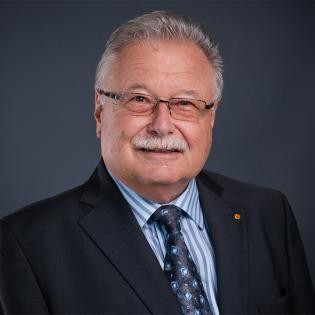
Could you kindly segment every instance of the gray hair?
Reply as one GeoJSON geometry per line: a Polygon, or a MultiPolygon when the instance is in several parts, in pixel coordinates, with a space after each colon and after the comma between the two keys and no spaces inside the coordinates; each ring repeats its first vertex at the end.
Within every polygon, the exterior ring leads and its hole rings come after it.
{"type": "Polygon", "coordinates": [[[220,100],[223,88],[223,61],[219,51],[219,47],[214,38],[208,32],[202,24],[185,17],[166,11],[155,11],[148,14],[143,15],[126,22],[113,32],[106,44],[105,50],[98,64],[96,72],[95,85],[96,89],[101,88],[105,78],[107,67],[112,63],[119,52],[125,47],[131,43],[143,42],[153,40],[188,40],[194,43],[201,48],[213,68],[215,77],[215,99],[220,100]]]}

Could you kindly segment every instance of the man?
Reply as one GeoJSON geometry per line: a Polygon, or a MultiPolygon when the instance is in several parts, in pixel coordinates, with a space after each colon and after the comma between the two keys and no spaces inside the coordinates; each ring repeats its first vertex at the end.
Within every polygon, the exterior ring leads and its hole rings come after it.
{"type": "Polygon", "coordinates": [[[20,313],[184,314],[273,313],[313,313],[314,294],[299,234],[289,205],[285,197],[279,192],[243,183],[202,170],[210,150],[216,110],[222,94],[222,62],[217,45],[201,25],[176,15],[160,11],[141,16],[124,24],[111,35],[97,69],[95,95],[96,132],[101,143],[102,159],[93,175],[85,184],[52,198],[36,203],[2,219],[0,233],[0,303],[3,314],[20,313]]]}

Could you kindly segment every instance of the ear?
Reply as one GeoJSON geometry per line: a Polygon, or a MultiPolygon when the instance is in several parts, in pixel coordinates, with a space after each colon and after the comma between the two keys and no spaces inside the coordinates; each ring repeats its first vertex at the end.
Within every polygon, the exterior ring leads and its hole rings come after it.
{"type": "Polygon", "coordinates": [[[101,124],[102,120],[103,106],[102,107],[101,102],[100,98],[101,98],[100,94],[96,91],[95,92],[95,105],[94,116],[96,123],[96,134],[97,138],[100,138],[101,136],[101,124]]]}

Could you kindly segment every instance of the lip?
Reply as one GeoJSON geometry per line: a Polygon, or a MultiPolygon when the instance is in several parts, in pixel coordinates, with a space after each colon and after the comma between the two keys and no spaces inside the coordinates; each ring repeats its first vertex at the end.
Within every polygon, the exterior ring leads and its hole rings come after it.
{"type": "Polygon", "coordinates": [[[137,152],[141,154],[144,157],[149,159],[162,160],[175,160],[179,158],[183,153],[178,151],[151,151],[141,150],[137,150],[137,152]]]}
{"type": "Polygon", "coordinates": [[[146,152],[150,152],[165,153],[182,153],[178,150],[165,150],[167,149],[163,150],[164,149],[158,150],[160,149],[155,150],[139,149],[141,151],[146,152]]]}

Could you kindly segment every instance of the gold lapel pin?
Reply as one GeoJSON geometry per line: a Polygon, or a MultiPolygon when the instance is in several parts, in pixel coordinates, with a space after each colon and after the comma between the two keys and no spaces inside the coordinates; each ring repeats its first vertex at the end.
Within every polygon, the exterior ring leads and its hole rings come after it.
{"type": "Polygon", "coordinates": [[[241,218],[241,214],[239,213],[234,213],[233,216],[235,220],[240,220],[241,218]]]}

